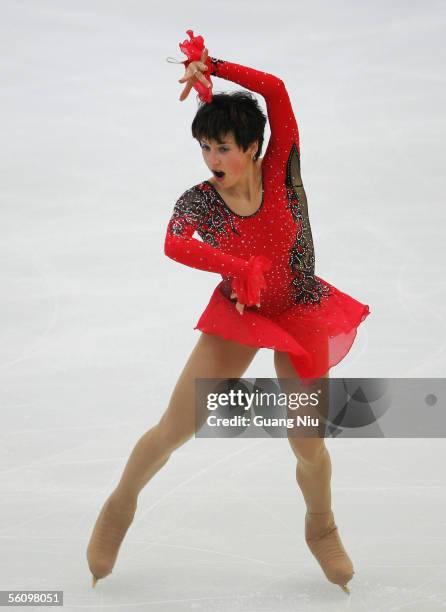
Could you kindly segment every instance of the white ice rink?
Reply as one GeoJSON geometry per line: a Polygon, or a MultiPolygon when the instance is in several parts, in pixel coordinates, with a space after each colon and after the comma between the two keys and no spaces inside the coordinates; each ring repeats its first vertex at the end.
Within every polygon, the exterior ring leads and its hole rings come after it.
{"type": "MultiPolygon", "coordinates": [[[[201,332],[192,330],[221,277],[180,265],[163,255],[164,234],[176,199],[189,187],[210,176],[189,128],[197,107],[196,92],[180,103],[182,66],[166,63],[167,56],[185,59],[178,47],[189,28],[204,36],[210,55],[276,74],[286,82],[300,131],[302,176],[307,196],[316,256],[316,274],[371,308],[350,352],[330,373],[332,377],[445,377],[445,73],[445,2],[324,0],[259,2],[152,2],[140,0],[0,0],[0,327],[0,590],[64,590],[64,610],[249,612],[316,611],[427,612],[446,609],[446,456],[444,439],[327,439],[333,467],[333,508],[341,536],[356,568],[349,597],[326,579],[304,542],[304,501],[295,481],[295,460],[286,439],[193,439],[178,450],[140,495],[138,510],[112,574],[92,588],[85,550],[100,507],[117,483],[132,448],[141,435],[158,422],[184,364],[201,332]]],[[[272,351],[263,349],[246,372],[245,377],[275,377],[272,351]]],[[[214,92],[241,89],[239,85],[214,77],[214,92]]]]}

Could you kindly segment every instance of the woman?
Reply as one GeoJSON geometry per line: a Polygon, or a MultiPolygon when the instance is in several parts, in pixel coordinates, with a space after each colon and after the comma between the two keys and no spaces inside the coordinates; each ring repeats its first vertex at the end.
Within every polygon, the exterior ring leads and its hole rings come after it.
{"type": "MultiPolygon", "coordinates": [[[[211,91],[207,74],[233,81],[265,96],[271,133],[264,158],[260,158],[266,119],[254,97],[248,92],[215,95],[201,104],[192,124],[192,133],[202,148],[203,159],[213,176],[184,192],[177,201],[166,232],[165,253],[174,260],[202,270],[220,273],[223,277],[196,326],[202,333],[186,364],[174,389],[167,409],[158,424],[141,437],[131,454],[119,483],[105,503],[98,517],[88,547],[87,556],[94,582],[111,573],[121,544],[134,516],[140,491],[168,460],[173,452],[195,434],[195,378],[241,378],[261,346],[273,349],[276,374],[290,389],[295,381],[328,377],[328,370],[347,354],[356,336],[356,329],[369,313],[369,308],[314,275],[314,251],[305,194],[300,175],[300,153],[298,128],[284,83],[275,76],[243,66],[209,57],[205,48],[200,59],[184,62],[186,70],[180,82],[186,84],[179,100],[186,99],[192,87],[199,82],[211,91]],[[202,241],[192,237],[196,230],[202,241]]],[[[296,479],[306,502],[305,535],[309,547],[328,579],[348,593],[347,583],[354,573],[352,564],[341,542],[331,507],[331,462],[323,437],[294,437],[287,438],[297,459],[296,479]]]]}

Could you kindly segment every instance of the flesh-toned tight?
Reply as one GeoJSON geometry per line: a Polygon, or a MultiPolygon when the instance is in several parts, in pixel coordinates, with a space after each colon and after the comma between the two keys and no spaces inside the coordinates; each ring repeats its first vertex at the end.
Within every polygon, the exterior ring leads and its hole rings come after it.
{"type": "MultiPolygon", "coordinates": [[[[138,441],[131,454],[116,490],[118,497],[136,500],[139,493],[148,482],[168,460],[173,451],[190,439],[195,433],[195,378],[241,378],[255,357],[258,349],[223,339],[210,334],[202,333],[182,371],[171,396],[167,409],[160,419],[159,423],[145,433],[138,441]]],[[[331,499],[328,490],[331,473],[330,459],[322,437],[302,438],[288,438],[301,467],[298,471],[298,483],[310,484],[309,480],[314,479],[313,487],[306,486],[304,495],[307,506],[311,511],[320,512],[330,509],[331,499]]],[[[275,367],[278,378],[297,377],[286,353],[275,352],[275,367]]]]}
{"type": "MultiPolygon", "coordinates": [[[[331,508],[331,478],[332,470],[330,456],[323,437],[318,437],[318,431],[309,432],[308,437],[288,436],[288,440],[297,459],[296,472],[296,480],[302,492],[308,511],[317,513],[328,512],[331,508]]],[[[299,381],[287,354],[282,352],[275,352],[274,358],[276,373],[282,391],[288,394],[302,389],[299,385],[299,381]]],[[[328,398],[326,395],[324,409],[319,406],[319,411],[309,415],[314,416],[327,415],[328,398]]],[[[327,386],[323,388],[325,394],[329,389],[327,380],[327,386]]],[[[320,378],[328,378],[328,373],[320,378]]]]}
{"type": "Polygon", "coordinates": [[[237,343],[210,334],[202,333],[181,373],[172,394],[167,408],[158,424],[144,434],[133,449],[117,488],[120,496],[136,499],[140,491],[160,468],[166,463],[172,452],[189,440],[195,433],[195,379],[200,378],[241,378],[257,353],[258,349],[237,343]]]}
{"type": "MultiPolygon", "coordinates": [[[[96,578],[102,578],[112,571],[120,545],[135,513],[139,493],[155,474],[165,465],[173,451],[182,445],[195,434],[195,379],[200,378],[242,378],[259,349],[227,340],[210,334],[202,333],[183,369],[173,391],[167,408],[159,422],[139,439],[131,453],[118,484],[106,502],[97,520],[87,551],[87,556],[91,571],[96,578]]],[[[298,460],[296,475],[297,482],[302,491],[308,511],[323,513],[317,527],[318,534],[328,523],[328,511],[331,507],[330,487],[331,463],[323,438],[316,437],[304,438],[289,438],[290,444],[298,460]]],[[[274,361],[278,378],[297,378],[286,353],[276,352],[274,361]]],[[[284,383],[292,384],[292,380],[284,383]]]]}
{"type": "MultiPolygon", "coordinates": [[[[332,469],[330,457],[325,444],[325,432],[326,422],[329,412],[329,380],[324,384],[316,379],[315,388],[321,388],[317,410],[310,408],[307,411],[308,416],[320,418],[319,425],[309,428],[307,436],[288,435],[288,439],[297,459],[296,480],[302,492],[307,508],[305,519],[305,540],[329,581],[340,586],[345,592],[349,593],[347,584],[354,574],[353,565],[341,541],[331,508],[331,479],[332,469]]],[[[287,354],[275,352],[275,368],[280,387],[287,394],[303,390],[287,354]]],[[[328,378],[328,373],[320,378],[328,378]]],[[[311,393],[311,386],[306,392],[311,393]]]]}

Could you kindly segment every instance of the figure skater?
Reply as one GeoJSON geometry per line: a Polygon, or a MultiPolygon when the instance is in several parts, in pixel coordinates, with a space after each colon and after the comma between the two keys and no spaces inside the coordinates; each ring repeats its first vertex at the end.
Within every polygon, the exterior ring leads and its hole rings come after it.
{"type": "MultiPolygon", "coordinates": [[[[194,51],[195,57],[184,61],[185,73],[179,82],[186,83],[179,100],[184,101],[193,87],[201,92],[201,102],[192,123],[192,134],[199,144],[204,161],[212,176],[187,190],[178,198],[166,231],[164,253],[177,262],[222,276],[196,326],[201,334],[183,369],[160,421],[139,439],[128,460],[120,480],[100,511],[87,550],[87,557],[94,583],[112,572],[121,544],[135,514],[139,493],[168,460],[172,453],[195,434],[195,378],[241,378],[260,347],[273,349],[276,376],[289,382],[329,377],[329,370],[347,354],[356,336],[357,327],[369,314],[369,308],[315,275],[315,257],[305,191],[301,180],[299,131],[284,82],[276,76],[228,61],[209,57],[202,38],[189,30],[190,41],[185,41],[179,48],[194,51]],[[211,76],[218,76],[262,95],[265,99],[271,134],[265,154],[261,159],[266,118],[254,95],[247,91],[212,94],[211,76]],[[203,240],[192,238],[195,231],[203,240]]],[[[340,539],[331,505],[331,463],[324,437],[287,437],[297,460],[296,480],[306,503],[305,538],[309,548],[329,580],[349,593],[347,585],[354,573],[353,565],[340,539]]]]}

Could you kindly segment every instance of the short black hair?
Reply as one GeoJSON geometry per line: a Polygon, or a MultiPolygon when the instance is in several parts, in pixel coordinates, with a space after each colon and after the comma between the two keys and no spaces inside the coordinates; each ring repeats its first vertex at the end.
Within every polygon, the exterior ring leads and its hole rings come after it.
{"type": "Polygon", "coordinates": [[[213,94],[211,103],[200,101],[198,109],[191,126],[192,136],[199,141],[204,138],[221,142],[226,134],[232,131],[236,144],[245,152],[253,142],[258,141],[258,149],[253,159],[258,160],[261,153],[264,139],[264,130],[267,119],[254,95],[248,91],[236,91],[229,93],[219,93],[213,94]]]}

